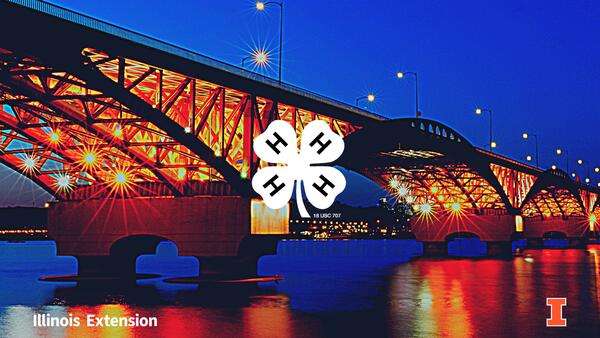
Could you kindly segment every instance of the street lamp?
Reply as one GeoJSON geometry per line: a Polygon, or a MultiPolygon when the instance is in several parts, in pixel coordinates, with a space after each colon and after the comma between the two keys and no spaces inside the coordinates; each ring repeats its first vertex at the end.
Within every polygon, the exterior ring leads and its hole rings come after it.
{"type": "Polygon", "coordinates": [[[360,101],[365,99],[369,102],[374,102],[375,100],[375,95],[370,93],[370,94],[356,98],[356,106],[358,107],[360,101]]]}
{"type": "Polygon", "coordinates": [[[418,77],[417,72],[414,72],[410,71],[408,72],[397,72],[397,75],[396,73],[398,79],[402,79],[407,75],[411,75],[414,77],[415,81],[415,115],[417,118],[421,115],[419,109],[419,105],[418,84],[418,77]]]}
{"type": "Polygon", "coordinates": [[[251,55],[246,56],[241,59],[241,68],[244,69],[245,63],[245,61],[250,60],[257,66],[261,68],[263,68],[267,66],[270,62],[270,52],[265,49],[259,48],[258,49],[252,50],[250,54],[251,55]]]}
{"type": "Polygon", "coordinates": [[[569,172],[569,153],[567,149],[563,150],[559,148],[557,149],[556,150],[556,154],[560,156],[564,153],[566,158],[566,172],[569,172]]]}
{"type": "Polygon", "coordinates": [[[490,118],[489,119],[490,122],[489,127],[489,147],[491,153],[492,149],[496,147],[496,143],[493,140],[493,115],[492,110],[483,108],[477,108],[476,107],[475,112],[477,115],[481,115],[485,112],[489,113],[490,118]]]}
{"type": "Polygon", "coordinates": [[[539,167],[539,161],[538,140],[538,136],[535,134],[529,134],[525,132],[522,134],[522,138],[526,140],[527,139],[531,136],[532,137],[535,139],[535,153],[536,167],[539,167]]]}
{"type": "MultiPolygon", "coordinates": [[[[585,162],[587,169],[587,175],[585,179],[585,182],[588,183],[590,182],[590,169],[589,162],[585,161],[585,162]]],[[[578,165],[583,165],[584,161],[582,159],[578,159],[577,161],[578,165]]]]}
{"type": "Polygon", "coordinates": [[[268,5],[276,5],[280,7],[280,18],[279,41],[279,55],[278,76],[278,81],[281,85],[282,73],[282,46],[283,24],[283,2],[269,1],[266,2],[258,1],[256,3],[256,9],[259,11],[264,11],[268,5]]]}

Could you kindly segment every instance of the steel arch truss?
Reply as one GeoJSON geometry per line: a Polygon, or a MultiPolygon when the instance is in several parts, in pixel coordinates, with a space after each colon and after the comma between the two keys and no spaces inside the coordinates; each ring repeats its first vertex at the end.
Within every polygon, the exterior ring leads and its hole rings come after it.
{"type": "Polygon", "coordinates": [[[527,195],[537,180],[537,176],[493,163],[490,163],[490,168],[501,185],[503,190],[511,202],[512,206],[517,207],[521,206],[527,195]]]}
{"type": "Polygon", "coordinates": [[[587,216],[588,214],[577,195],[575,194],[569,189],[552,185],[544,188],[543,188],[523,205],[522,210],[523,216],[528,217],[538,217],[545,218],[558,217],[587,216]]]}
{"type": "Polygon", "coordinates": [[[462,163],[455,163],[441,166],[437,165],[427,165],[417,168],[390,167],[369,171],[368,176],[374,177],[393,194],[397,197],[417,206],[428,205],[432,211],[453,212],[480,214],[501,214],[506,212],[506,207],[500,195],[490,183],[474,170],[462,163]]]}
{"type": "Polygon", "coordinates": [[[189,146],[199,143],[211,149],[211,160],[221,160],[238,172],[238,179],[245,180],[258,168],[265,165],[253,153],[252,144],[253,138],[266,129],[269,122],[278,119],[288,121],[300,134],[306,124],[315,119],[325,120],[343,137],[357,128],[346,122],[193,78],[128,59],[114,57],[89,49],[82,52],[88,61],[87,67],[93,67],[115,85],[151,106],[182,129],[188,138],[193,137],[192,143],[183,142],[160,123],[147,117],[146,111],[134,110],[91,84],[90,79],[76,76],[65,70],[54,69],[30,58],[0,48],[0,123],[2,130],[0,161],[25,174],[35,182],[61,199],[81,199],[101,197],[112,194],[135,196],[174,196],[204,194],[234,194],[223,172],[208,164],[204,155],[189,146]]]}
{"type": "Polygon", "coordinates": [[[215,156],[224,158],[228,164],[234,167],[244,178],[249,177],[260,167],[265,165],[253,154],[252,143],[254,137],[263,132],[272,120],[283,120],[289,122],[300,136],[305,125],[314,120],[325,120],[340,136],[345,136],[355,131],[356,127],[347,122],[264,98],[206,81],[189,77],[173,71],[162,69],[131,59],[111,56],[87,47],[83,52],[93,66],[108,78],[164,114],[209,147],[215,156]]]}

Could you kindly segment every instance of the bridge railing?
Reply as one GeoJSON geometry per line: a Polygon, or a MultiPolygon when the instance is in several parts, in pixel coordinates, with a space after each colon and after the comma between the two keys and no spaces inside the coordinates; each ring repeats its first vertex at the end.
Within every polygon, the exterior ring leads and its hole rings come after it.
{"type": "Polygon", "coordinates": [[[382,116],[325,96],[293,85],[282,83],[270,77],[259,74],[218,60],[170,43],[162,41],[156,38],[133,31],[74,11],[42,0],[7,0],[8,2],[23,6],[36,11],[49,15],[121,38],[149,47],[164,51],[195,62],[204,64],[238,76],[245,77],[261,83],[267,84],[310,99],[320,101],[357,114],[370,117],[381,120],[387,119],[382,116]]]}

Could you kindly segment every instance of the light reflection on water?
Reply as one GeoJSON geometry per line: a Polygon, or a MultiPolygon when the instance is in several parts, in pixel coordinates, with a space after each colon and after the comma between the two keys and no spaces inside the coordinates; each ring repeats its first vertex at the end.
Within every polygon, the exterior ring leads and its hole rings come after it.
{"type": "MultiPolygon", "coordinates": [[[[77,286],[73,283],[46,283],[35,280],[40,275],[74,273],[74,261],[70,258],[53,257],[53,243],[0,244],[0,284],[0,336],[29,337],[130,337],[243,336],[252,337],[367,336],[427,337],[436,336],[466,337],[493,336],[535,337],[560,336],[600,336],[600,316],[600,245],[590,245],[587,250],[528,250],[523,257],[506,260],[478,258],[408,260],[420,251],[420,246],[410,241],[290,241],[281,244],[277,256],[262,257],[259,266],[260,273],[283,275],[286,279],[278,284],[265,282],[260,287],[240,290],[205,290],[190,286],[165,284],[159,280],[139,281],[137,286],[109,285],[77,286]],[[34,313],[48,313],[56,316],[97,314],[157,316],[159,328],[72,328],[32,328],[32,318],[34,313]],[[548,310],[545,304],[545,297],[568,297],[568,305],[565,311],[569,327],[550,330],[544,326],[548,310]]],[[[138,263],[138,271],[162,273],[166,275],[189,275],[198,270],[197,261],[188,257],[176,257],[176,247],[161,243],[158,256],[141,257],[138,263]]]]}

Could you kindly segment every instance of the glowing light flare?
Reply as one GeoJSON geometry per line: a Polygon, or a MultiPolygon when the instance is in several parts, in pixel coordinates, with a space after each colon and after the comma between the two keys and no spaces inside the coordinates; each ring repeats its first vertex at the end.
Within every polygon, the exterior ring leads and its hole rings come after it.
{"type": "Polygon", "coordinates": [[[531,155],[527,155],[526,158],[527,161],[532,161],[532,156],[531,155]]]}
{"type": "Polygon", "coordinates": [[[523,133],[522,136],[523,139],[528,139],[529,136],[528,133],[523,133]]]}
{"type": "Polygon", "coordinates": [[[114,137],[118,138],[122,136],[123,135],[123,131],[121,125],[118,123],[117,123],[113,132],[114,137]]]}
{"type": "Polygon", "coordinates": [[[84,146],[78,156],[77,163],[82,167],[83,171],[89,172],[100,168],[100,164],[99,158],[100,159],[101,155],[99,151],[93,147],[88,146],[84,146]]]}
{"type": "Polygon", "coordinates": [[[375,100],[375,95],[373,94],[368,94],[367,96],[367,100],[370,102],[374,102],[375,100]]]}
{"type": "Polygon", "coordinates": [[[395,189],[397,189],[400,183],[398,179],[394,177],[389,180],[389,184],[390,188],[395,189]]]}
{"type": "Polygon", "coordinates": [[[19,167],[26,175],[31,175],[35,174],[38,170],[38,163],[34,156],[29,154],[26,154],[22,159],[22,161],[19,167]]]}
{"type": "Polygon", "coordinates": [[[405,187],[400,187],[398,190],[398,195],[402,197],[403,197],[409,194],[409,189],[405,187]]]}
{"type": "Polygon", "coordinates": [[[597,221],[597,219],[596,215],[592,214],[589,217],[589,231],[595,231],[595,225],[597,221]]]}
{"type": "Polygon", "coordinates": [[[177,179],[181,181],[185,179],[187,174],[187,170],[184,168],[179,168],[177,171],[177,179]]]}
{"type": "Polygon", "coordinates": [[[255,6],[258,11],[263,11],[265,8],[265,3],[261,1],[257,1],[255,6]]]}
{"type": "Polygon", "coordinates": [[[431,204],[427,202],[424,203],[415,205],[416,215],[417,213],[417,220],[420,222],[432,223],[432,220],[437,219],[435,213],[431,204]]]}
{"type": "Polygon", "coordinates": [[[490,145],[492,149],[493,148],[496,148],[497,147],[497,143],[494,141],[492,141],[490,145]]]}
{"type": "Polygon", "coordinates": [[[57,191],[62,193],[71,191],[74,187],[71,177],[68,174],[64,173],[60,173],[62,174],[58,174],[55,178],[55,182],[53,184],[57,191]]]}
{"type": "Polygon", "coordinates": [[[83,160],[86,164],[91,165],[93,165],[96,161],[96,156],[95,154],[90,152],[91,153],[88,153],[84,154],[83,160]]]}
{"type": "Polygon", "coordinates": [[[257,67],[261,68],[265,68],[270,64],[271,60],[271,52],[266,49],[267,48],[259,47],[261,48],[254,49],[251,53],[251,59],[253,64],[257,67]]]}
{"type": "Polygon", "coordinates": [[[111,172],[110,180],[108,183],[111,188],[112,192],[119,193],[123,195],[132,189],[133,185],[133,173],[128,170],[124,168],[118,168],[111,172]]]}
{"type": "Polygon", "coordinates": [[[53,130],[48,136],[49,142],[52,144],[59,144],[60,142],[60,131],[56,130],[53,130]]]}
{"type": "Polygon", "coordinates": [[[556,165],[552,165],[551,168],[552,170],[556,170],[557,168],[557,166],[556,165]]]}

